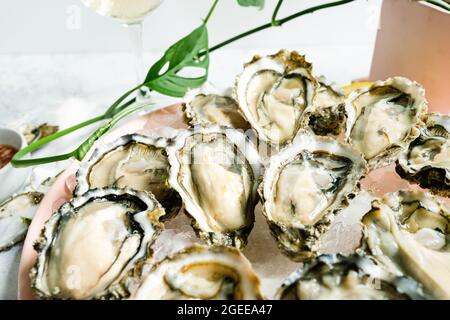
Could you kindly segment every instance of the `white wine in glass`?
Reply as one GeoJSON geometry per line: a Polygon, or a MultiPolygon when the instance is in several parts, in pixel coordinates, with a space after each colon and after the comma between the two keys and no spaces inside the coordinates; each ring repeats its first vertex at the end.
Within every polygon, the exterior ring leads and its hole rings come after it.
{"type": "MultiPolygon", "coordinates": [[[[132,44],[132,48],[135,59],[135,65],[137,76],[138,84],[140,84],[144,81],[146,73],[144,68],[143,55],[142,30],[142,23],[147,14],[154,10],[161,4],[162,0],[80,0],[83,4],[92,9],[99,14],[105,16],[109,16],[120,23],[129,30],[130,38],[132,44]]],[[[140,90],[141,97],[146,97],[149,91],[140,90]]]]}

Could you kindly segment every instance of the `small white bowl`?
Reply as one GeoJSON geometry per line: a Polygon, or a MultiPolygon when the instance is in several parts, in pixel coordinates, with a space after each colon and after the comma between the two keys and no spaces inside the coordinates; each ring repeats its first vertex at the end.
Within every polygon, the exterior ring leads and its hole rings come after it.
{"type": "MultiPolygon", "coordinates": [[[[0,202],[2,202],[15,193],[23,186],[29,175],[32,169],[28,168],[14,168],[10,163],[4,167],[0,169],[0,202]]],[[[0,128],[0,144],[6,144],[10,145],[19,150],[25,147],[27,143],[23,135],[19,132],[11,129],[5,128],[0,128]]]]}

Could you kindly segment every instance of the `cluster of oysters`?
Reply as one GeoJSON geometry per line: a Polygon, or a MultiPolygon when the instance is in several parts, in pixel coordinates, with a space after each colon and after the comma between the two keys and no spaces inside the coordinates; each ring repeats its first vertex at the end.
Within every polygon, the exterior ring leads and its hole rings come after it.
{"type": "Polygon", "coordinates": [[[202,89],[190,92],[185,99],[184,110],[190,128],[177,130],[172,137],[128,135],[97,149],[79,168],[74,198],[51,216],[35,245],[39,257],[31,272],[32,288],[40,299],[262,299],[259,280],[250,263],[242,253],[255,220],[255,206],[260,202],[271,233],[280,250],[299,265],[299,269],[290,276],[277,292],[277,299],[450,299],[450,211],[438,197],[425,192],[399,191],[374,200],[371,209],[362,219],[363,233],[360,246],[351,256],[321,254],[318,244],[332,221],[360,190],[360,180],[372,170],[397,162],[397,172],[406,179],[444,197],[450,196],[450,117],[438,114],[428,114],[424,89],[417,83],[401,77],[395,77],[360,88],[347,95],[323,78],[314,76],[311,65],[298,53],[283,50],[274,55],[255,58],[245,65],[237,80],[232,97],[202,89]],[[152,256],[152,246],[167,222],[183,208],[191,220],[195,233],[207,244],[192,246],[162,260],[144,271],[152,256]]]}

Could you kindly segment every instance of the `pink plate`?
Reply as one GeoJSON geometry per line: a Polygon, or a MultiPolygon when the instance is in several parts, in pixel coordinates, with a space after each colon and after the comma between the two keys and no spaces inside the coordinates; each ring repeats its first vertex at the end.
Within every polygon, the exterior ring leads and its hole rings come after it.
{"type": "MultiPolygon", "coordinates": [[[[79,165],[78,163],[73,163],[58,177],[42,201],[30,226],[24,244],[19,269],[19,289],[18,298],[22,300],[29,300],[34,298],[30,283],[29,273],[36,260],[36,253],[32,246],[38,237],[45,223],[54,212],[65,202],[71,199],[72,193],[75,186],[75,174],[79,165]]],[[[181,128],[185,126],[183,122],[183,116],[180,105],[176,104],[144,115],[132,120],[108,134],[96,143],[96,146],[110,142],[121,136],[134,133],[149,134],[155,131],[166,127],[181,128]]]]}

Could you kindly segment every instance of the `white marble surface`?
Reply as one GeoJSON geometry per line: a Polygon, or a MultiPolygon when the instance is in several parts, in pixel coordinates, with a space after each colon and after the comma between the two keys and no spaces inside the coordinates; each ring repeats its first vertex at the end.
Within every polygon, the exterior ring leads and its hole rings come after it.
{"type": "MultiPolygon", "coordinates": [[[[127,54],[74,54],[72,55],[0,55],[0,126],[18,128],[27,123],[40,123],[47,122],[58,125],[63,128],[99,114],[125,91],[134,85],[134,75],[132,64],[127,54]]],[[[324,46],[320,47],[291,48],[307,54],[307,58],[314,63],[316,74],[323,74],[340,84],[348,83],[353,79],[366,76],[369,70],[373,46],[324,46]]],[[[210,70],[210,81],[220,88],[225,88],[233,84],[235,75],[241,70],[243,63],[250,59],[254,53],[274,53],[277,49],[266,48],[250,50],[225,49],[213,54],[210,70]]],[[[0,253],[0,299],[15,299],[17,295],[17,271],[22,246],[18,245],[8,252],[0,253]]],[[[57,143],[44,148],[37,155],[60,153],[70,150],[93,128],[89,129],[69,137],[57,143]]],[[[48,165],[36,168],[35,175],[40,178],[55,174],[66,166],[66,162],[55,165],[48,165]]],[[[155,97],[156,107],[161,107],[176,100],[165,97],[155,97]]],[[[147,53],[146,57],[150,64],[160,55],[147,53]]]]}

